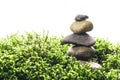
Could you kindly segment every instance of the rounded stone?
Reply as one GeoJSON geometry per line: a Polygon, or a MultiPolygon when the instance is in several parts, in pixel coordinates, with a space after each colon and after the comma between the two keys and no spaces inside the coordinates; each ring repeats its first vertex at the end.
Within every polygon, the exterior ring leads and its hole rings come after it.
{"type": "Polygon", "coordinates": [[[88,21],[81,21],[79,22],[74,22],[70,27],[71,31],[74,33],[79,33],[77,34],[90,31],[93,29],[93,25],[92,22],[88,21]]]}
{"type": "Polygon", "coordinates": [[[102,68],[103,67],[99,64],[94,62],[89,62],[90,67],[94,69],[98,68],[102,68]]]}
{"type": "Polygon", "coordinates": [[[85,20],[89,17],[86,15],[78,15],[75,17],[75,21],[80,21],[85,20]]]}
{"type": "Polygon", "coordinates": [[[82,33],[80,34],[71,34],[67,36],[62,40],[62,44],[72,44],[76,45],[89,46],[93,46],[95,43],[96,42],[95,39],[86,33],[82,33]]]}
{"type": "Polygon", "coordinates": [[[73,56],[77,58],[79,60],[83,60],[87,61],[88,60],[94,56],[95,50],[94,49],[90,47],[78,46],[74,46],[68,49],[68,54],[69,56],[73,56]]]}
{"type": "Polygon", "coordinates": [[[92,68],[94,69],[101,68],[103,67],[99,64],[95,62],[91,62],[85,61],[80,60],[80,64],[83,65],[89,64],[88,65],[92,68]]]}

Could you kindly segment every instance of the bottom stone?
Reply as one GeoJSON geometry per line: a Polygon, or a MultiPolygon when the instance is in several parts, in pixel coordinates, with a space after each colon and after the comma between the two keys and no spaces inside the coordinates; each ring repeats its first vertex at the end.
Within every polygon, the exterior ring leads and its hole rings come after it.
{"type": "Polygon", "coordinates": [[[88,64],[90,67],[95,69],[96,68],[101,68],[102,66],[100,64],[93,62],[81,61],[80,60],[80,64],[83,65],[88,64]]]}
{"type": "Polygon", "coordinates": [[[73,56],[77,58],[78,60],[82,60],[87,61],[94,56],[95,50],[94,49],[90,47],[78,46],[74,46],[68,49],[68,54],[69,56],[73,56]]]}

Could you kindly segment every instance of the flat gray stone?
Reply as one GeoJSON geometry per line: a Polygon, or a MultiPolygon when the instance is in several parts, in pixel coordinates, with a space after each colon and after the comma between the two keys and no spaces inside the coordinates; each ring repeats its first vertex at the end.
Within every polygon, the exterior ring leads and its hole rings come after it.
{"type": "Polygon", "coordinates": [[[72,33],[74,34],[71,34],[67,36],[63,39],[62,44],[73,44],[77,45],[90,46],[94,45],[96,41],[95,40],[94,38],[90,36],[86,33],[76,34],[72,33]]]}
{"type": "Polygon", "coordinates": [[[68,49],[68,54],[69,56],[73,56],[77,58],[79,60],[88,60],[94,56],[95,54],[95,50],[94,49],[90,47],[78,46],[74,46],[68,49]]]}

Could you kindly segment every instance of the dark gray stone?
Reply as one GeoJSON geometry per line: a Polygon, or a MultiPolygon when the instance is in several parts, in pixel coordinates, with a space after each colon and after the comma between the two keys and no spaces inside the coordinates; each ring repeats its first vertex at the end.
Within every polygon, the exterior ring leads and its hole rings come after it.
{"type": "Polygon", "coordinates": [[[90,18],[86,15],[78,15],[75,17],[75,21],[79,21],[86,20],[88,18],[90,18]]]}
{"type": "Polygon", "coordinates": [[[95,54],[94,55],[95,51],[94,49],[90,47],[78,46],[74,46],[70,48],[69,47],[68,54],[69,56],[73,56],[77,58],[79,60],[85,60],[83,61],[87,60],[86,61],[92,58],[95,54]]]}
{"type": "Polygon", "coordinates": [[[79,45],[86,46],[90,46],[94,45],[96,41],[95,40],[94,38],[90,36],[86,33],[76,34],[73,33],[73,34],[67,36],[63,39],[62,44],[70,44],[79,45]]]}

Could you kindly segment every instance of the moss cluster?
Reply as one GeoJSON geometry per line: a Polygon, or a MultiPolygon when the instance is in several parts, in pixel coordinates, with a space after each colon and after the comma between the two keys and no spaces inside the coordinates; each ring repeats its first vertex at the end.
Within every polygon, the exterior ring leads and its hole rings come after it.
{"type": "Polygon", "coordinates": [[[96,50],[96,56],[91,60],[100,63],[103,67],[100,69],[91,69],[88,65],[82,66],[81,66],[79,61],[78,61],[73,57],[68,57],[66,53],[70,45],[61,45],[61,40],[64,38],[60,37],[52,36],[51,37],[46,33],[42,35],[37,34],[39,33],[31,32],[32,33],[27,33],[23,35],[14,34],[3,39],[0,39],[0,80],[107,80],[120,79],[120,46],[119,44],[115,45],[103,39],[96,39],[97,41],[94,47],[96,50]]]}

